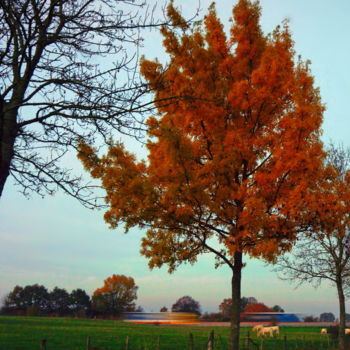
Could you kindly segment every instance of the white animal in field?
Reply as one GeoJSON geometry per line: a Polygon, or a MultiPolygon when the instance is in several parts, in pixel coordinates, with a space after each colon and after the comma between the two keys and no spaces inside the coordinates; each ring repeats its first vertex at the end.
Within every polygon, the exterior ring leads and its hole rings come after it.
{"type": "Polygon", "coordinates": [[[272,326],[268,328],[271,328],[273,333],[277,335],[279,335],[279,326],[272,326]]]}
{"type": "Polygon", "coordinates": [[[252,328],[252,332],[258,331],[257,332],[264,327],[262,326],[264,325],[256,325],[252,328]]]}
{"type": "Polygon", "coordinates": [[[350,328],[346,328],[345,330],[345,334],[350,334],[350,328]]]}
{"type": "Polygon", "coordinates": [[[321,334],[327,334],[327,329],[326,328],[322,328],[321,330],[321,334]]]}
{"type": "Polygon", "coordinates": [[[273,330],[272,327],[264,327],[258,330],[257,336],[261,336],[270,335],[272,338],[273,334],[273,330]]]}

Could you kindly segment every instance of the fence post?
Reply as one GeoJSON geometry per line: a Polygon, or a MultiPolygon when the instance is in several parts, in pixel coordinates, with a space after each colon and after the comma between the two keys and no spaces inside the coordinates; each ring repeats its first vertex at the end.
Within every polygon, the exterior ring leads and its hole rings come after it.
{"type": "Polygon", "coordinates": [[[219,339],[220,345],[221,350],[223,349],[223,342],[222,337],[223,336],[219,335],[219,339]]]}
{"type": "Polygon", "coordinates": [[[157,345],[156,350],[160,350],[160,335],[158,335],[157,341],[157,345]]]}
{"type": "Polygon", "coordinates": [[[126,336],[125,346],[125,350],[128,350],[129,342],[129,336],[126,336]]]}
{"type": "Polygon", "coordinates": [[[194,348],[194,341],[193,334],[191,333],[189,333],[189,350],[193,350],[194,348]]]}
{"type": "Polygon", "coordinates": [[[249,331],[247,331],[246,336],[245,346],[247,350],[249,350],[250,336],[249,331]]]}
{"type": "Polygon", "coordinates": [[[210,333],[208,343],[208,350],[214,350],[214,331],[213,329],[210,333]]]}
{"type": "Polygon", "coordinates": [[[46,348],[46,344],[47,340],[46,339],[42,339],[40,342],[40,350],[45,350],[46,348]]]}
{"type": "Polygon", "coordinates": [[[87,336],[87,340],[86,347],[87,350],[90,350],[90,336],[87,336]]]}
{"type": "Polygon", "coordinates": [[[284,336],[283,349],[286,350],[287,350],[287,337],[285,334],[284,336]]]}

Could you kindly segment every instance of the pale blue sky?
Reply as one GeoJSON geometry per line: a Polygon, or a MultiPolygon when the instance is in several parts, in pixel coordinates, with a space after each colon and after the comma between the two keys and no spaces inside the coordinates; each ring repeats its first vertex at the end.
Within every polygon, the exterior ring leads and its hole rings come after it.
{"type": "MultiPolygon", "coordinates": [[[[181,296],[190,295],[200,302],[204,311],[216,311],[220,302],[230,295],[230,272],[227,268],[213,269],[213,259],[209,256],[202,256],[196,265],[180,267],[172,276],[165,269],[149,271],[146,259],[139,255],[140,238],[143,233],[136,230],[124,236],[122,228],[113,231],[108,229],[102,218],[103,213],[90,211],[62,193],[43,199],[34,195],[28,200],[22,197],[9,181],[0,202],[0,297],[17,285],[40,283],[50,288],[57,286],[70,290],[83,287],[89,294],[102,285],[104,279],[113,274],[123,274],[134,277],[139,289],[137,302],[148,311],[157,311],[164,305],[169,307],[181,296]]],[[[340,142],[349,147],[350,114],[348,104],[350,97],[350,74],[348,66],[350,60],[349,37],[350,2],[346,0],[262,0],[262,25],[265,32],[269,32],[285,18],[289,18],[297,53],[312,61],[311,68],[327,109],[323,126],[325,144],[331,139],[335,142],[340,142]]],[[[243,296],[253,296],[268,305],[279,304],[288,311],[318,314],[325,311],[338,314],[336,290],[325,285],[316,290],[307,286],[295,290],[286,282],[281,281],[262,262],[250,260],[243,272],[242,291],[243,296]]],[[[159,57],[161,61],[165,59],[162,53],[160,38],[157,34],[147,32],[144,51],[148,59],[159,57]]],[[[228,21],[235,1],[217,0],[218,14],[228,29],[228,21]]],[[[176,0],[175,4],[180,5],[187,16],[193,14],[197,4],[194,0],[176,0]]],[[[128,142],[129,148],[138,152],[143,152],[135,142],[128,142]]],[[[211,1],[201,0],[202,17],[211,1]]],[[[80,166],[76,161],[75,165],[78,170],[80,166]]]]}

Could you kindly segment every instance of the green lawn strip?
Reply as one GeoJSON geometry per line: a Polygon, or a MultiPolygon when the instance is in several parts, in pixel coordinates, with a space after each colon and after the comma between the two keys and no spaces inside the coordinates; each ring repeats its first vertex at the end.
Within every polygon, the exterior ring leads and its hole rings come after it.
{"type": "MultiPolygon", "coordinates": [[[[129,336],[129,350],[151,350],[156,349],[158,337],[160,337],[160,350],[188,350],[189,334],[193,334],[194,350],[204,350],[209,334],[213,328],[215,335],[215,350],[222,350],[227,349],[229,327],[195,327],[140,325],[111,320],[78,319],[64,318],[32,317],[12,317],[0,316],[0,350],[39,350],[40,339],[47,339],[47,350],[85,350],[88,335],[90,337],[91,345],[106,350],[124,350],[126,337],[129,336]]],[[[247,330],[255,343],[259,344],[263,341],[265,350],[274,350],[283,349],[284,336],[287,337],[288,344],[294,349],[303,349],[303,345],[309,349],[327,349],[327,343],[329,335],[321,336],[320,331],[321,327],[281,327],[281,333],[276,339],[268,338],[261,340],[252,333],[250,328],[241,328],[241,344],[244,345],[247,330]]]]}

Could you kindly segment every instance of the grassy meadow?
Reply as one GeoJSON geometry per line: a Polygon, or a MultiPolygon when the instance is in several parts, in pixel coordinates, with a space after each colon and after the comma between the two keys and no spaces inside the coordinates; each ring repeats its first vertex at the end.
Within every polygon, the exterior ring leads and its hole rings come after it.
{"type": "MultiPolygon", "coordinates": [[[[126,337],[129,337],[128,350],[156,350],[159,336],[159,350],[189,350],[189,334],[193,333],[194,345],[194,350],[205,350],[209,334],[213,328],[215,335],[214,350],[226,350],[229,331],[228,327],[163,326],[130,324],[119,321],[109,320],[78,319],[66,318],[30,317],[16,317],[0,316],[0,350],[40,350],[40,339],[47,339],[46,350],[86,350],[88,335],[91,341],[91,346],[96,347],[100,350],[126,350],[126,337]]],[[[250,343],[249,350],[285,350],[284,336],[287,336],[287,350],[326,350],[335,348],[329,335],[320,335],[320,327],[282,327],[280,336],[276,338],[262,340],[252,336],[254,343],[250,343]]],[[[242,349],[246,349],[246,333],[251,328],[242,328],[241,335],[242,349]]]]}

